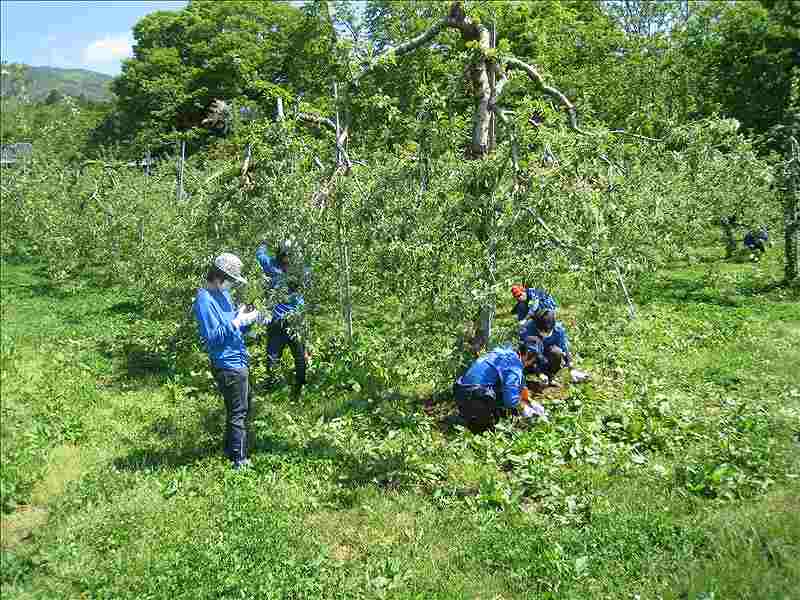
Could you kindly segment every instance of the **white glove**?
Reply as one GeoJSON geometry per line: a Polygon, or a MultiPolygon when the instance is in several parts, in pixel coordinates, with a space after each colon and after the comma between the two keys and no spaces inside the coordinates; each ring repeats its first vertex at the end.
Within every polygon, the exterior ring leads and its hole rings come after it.
{"type": "Polygon", "coordinates": [[[529,404],[523,404],[521,413],[524,418],[530,419],[536,417],[543,420],[547,421],[546,412],[544,408],[541,404],[535,403],[529,404]]]}
{"type": "Polygon", "coordinates": [[[245,307],[241,307],[238,312],[232,323],[237,329],[247,326],[257,321],[260,317],[260,312],[256,310],[247,313],[245,307]]]}
{"type": "Polygon", "coordinates": [[[576,369],[571,369],[570,371],[571,379],[572,383],[581,383],[589,381],[592,377],[587,372],[576,369]]]}

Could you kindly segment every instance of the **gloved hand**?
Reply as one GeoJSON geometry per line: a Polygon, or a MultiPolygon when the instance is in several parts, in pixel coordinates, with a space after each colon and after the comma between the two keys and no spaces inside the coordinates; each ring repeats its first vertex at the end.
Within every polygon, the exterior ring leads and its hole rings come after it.
{"type": "Polygon", "coordinates": [[[572,383],[581,383],[589,381],[591,378],[590,374],[584,371],[578,370],[579,369],[571,368],[570,373],[572,383]]]}
{"type": "Polygon", "coordinates": [[[524,418],[530,419],[535,417],[543,420],[547,421],[546,411],[542,405],[536,402],[528,404],[522,404],[522,409],[521,413],[524,418]]]}
{"type": "Polygon", "coordinates": [[[260,317],[260,312],[256,310],[250,311],[248,312],[246,306],[241,306],[238,311],[237,316],[233,319],[232,324],[238,329],[249,325],[257,321],[260,317]]]}

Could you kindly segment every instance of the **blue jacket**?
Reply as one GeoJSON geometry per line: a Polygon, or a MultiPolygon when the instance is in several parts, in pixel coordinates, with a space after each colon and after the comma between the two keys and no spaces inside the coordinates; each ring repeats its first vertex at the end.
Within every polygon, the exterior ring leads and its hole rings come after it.
{"type": "Polygon", "coordinates": [[[524,383],[523,364],[516,350],[509,345],[497,348],[478,358],[461,378],[458,383],[465,385],[478,385],[495,388],[498,393],[502,390],[502,402],[508,408],[515,408],[519,403],[522,390],[524,383]]]}
{"type": "Polygon", "coordinates": [[[519,331],[520,341],[524,342],[529,336],[536,336],[542,338],[542,342],[537,349],[537,354],[543,354],[545,350],[553,346],[558,346],[565,354],[567,367],[571,362],[571,357],[568,338],[566,330],[561,322],[557,321],[550,335],[545,337],[539,332],[535,321],[531,320],[521,326],[519,331]]]}
{"type": "Polygon", "coordinates": [[[769,241],[769,237],[768,232],[766,228],[762,228],[757,232],[752,231],[748,231],[743,240],[745,246],[749,248],[755,248],[757,245],[757,240],[764,242],[769,241]]]}
{"type": "MultiPolygon", "coordinates": [[[[267,279],[266,286],[270,289],[288,288],[287,283],[287,274],[279,265],[276,259],[270,256],[265,245],[263,244],[256,249],[256,257],[267,279]]],[[[273,307],[272,316],[273,321],[278,321],[284,318],[291,313],[301,309],[304,305],[304,299],[301,293],[292,291],[288,296],[285,302],[279,302],[273,307]]],[[[307,280],[302,283],[306,284],[310,274],[307,268],[304,271],[304,278],[307,280]]]]}
{"type": "Polygon", "coordinates": [[[246,327],[238,328],[234,326],[232,322],[237,312],[236,307],[228,291],[201,288],[198,292],[193,307],[193,312],[198,323],[199,334],[213,365],[221,369],[237,369],[247,367],[249,363],[249,354],[245,346],[244,335],[248,331],[246,327]]]}
{"type": "Polygon", "coordinates": [[[518,301],[513,310],[517,317],[520,321],[533,316],[538,309],[557,310],[557,304],[555,300],[546,290],[538,288],[526,288],[526,300],[522,301],[518,301]]]}

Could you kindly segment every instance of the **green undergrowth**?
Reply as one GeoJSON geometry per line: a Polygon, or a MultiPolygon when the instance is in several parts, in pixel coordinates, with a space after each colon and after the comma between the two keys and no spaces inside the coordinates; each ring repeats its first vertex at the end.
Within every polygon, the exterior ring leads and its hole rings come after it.
{"type": "MultiPolygon", "coordinates": [[[[488,435],[474,436],[452,424],[447,369],[452,359],[453,336],[419,314],[397,316],[397,302],[357,313],[358,348],[347,350],[322,312],[315,317],[314,363],[304,396],[292,399],[286,386],[264,389],[262,339],[253,339],[253,469],[233,473],[219,451],[224,411],[207,375],[204,355],[162,341],[176,325],[144,321],[138,300],[94,275],[52,286],[34,264],[2,264],[2,592],[8,598],[712,598],[800,598],[800,304],[797,290],[775,285],[781,268],[773,254],[760,264],[721,261],[704,249],[671,270],[651,275],[636,290],[637,319],[628,321],[625,308],[570,296],[568,281],[556,292],[581,365],[593,374],[593,382],[544,397],[552,422],[532,428],[510,420],[488,435]]],[[[501,314],[498,339],[512,331],[512,321],[501,314]]]]}

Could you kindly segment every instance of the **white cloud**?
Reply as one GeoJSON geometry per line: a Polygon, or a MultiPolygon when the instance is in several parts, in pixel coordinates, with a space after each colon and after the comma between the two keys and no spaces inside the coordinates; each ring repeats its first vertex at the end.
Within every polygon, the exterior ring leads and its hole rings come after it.
{"type": "Polygon", "coordinates": [[[132,55],[132,47],[133,41],[130,33],[121,33],[123,34],[110,35],[94,41],[85,48],[83,52],[83,58],[85,63],[95,64],[100,63],[111,63],[128,57],[132,55]]]}

